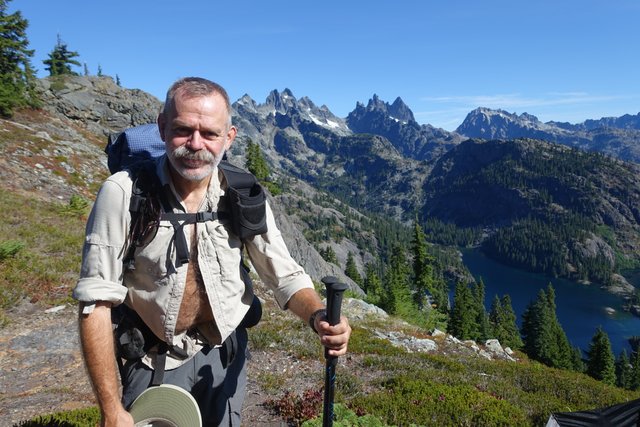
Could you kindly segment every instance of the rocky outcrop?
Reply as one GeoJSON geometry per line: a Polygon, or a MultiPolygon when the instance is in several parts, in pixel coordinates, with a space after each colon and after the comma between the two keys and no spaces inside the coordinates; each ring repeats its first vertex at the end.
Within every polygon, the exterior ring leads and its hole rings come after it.
{"type": "Polygon", "coordinates": [[[83,76],[57,76],[38,80],[37,89],[43,101],[43,108],[52,113],[61,115],[94,134],[105,135],[136,125],[155,122],[162,103],[156,98],[140,90],[134,89],[126,89],[119,86],[109,77],[83,76]]]}

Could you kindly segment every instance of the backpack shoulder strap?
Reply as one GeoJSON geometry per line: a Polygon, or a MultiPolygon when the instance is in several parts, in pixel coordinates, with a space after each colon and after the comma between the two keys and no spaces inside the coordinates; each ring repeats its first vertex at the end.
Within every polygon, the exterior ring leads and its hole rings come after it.
{"type": "Polygon", "coordinates": [[[223,173],[227,181],[228,186],[242,192],[250,190],[258,182],[256,177],[251,173],[230,163],[226,160],[222,160],[218,166],[223,173]]]}
{"type": "Polygon", "coordinates": [[[151,231],[148,227],[152,226],[153,221],[158,221],[163,210],[170,209],[168,202],[160,189],[161,185],[155,170],[157,164],[152,160],[135,162],[127,167],[132,181],[131,197],[129,203],[129,209],[131,220],[123,262],[127,269],[135,269],[134,262],[135,248],[142,245],[144,240],[149,236],[145,235],[151,231]]]}
{"type": "Polygon", "coordinates": [[[232,217],[231,225],[235,234],[243,241],[257,235],[267,233],[266,212],[266,193],[254,175],[223,160],[218,166],[223,173],[227,181],[228,186],[227,191],[230,212],[232,217]]]}

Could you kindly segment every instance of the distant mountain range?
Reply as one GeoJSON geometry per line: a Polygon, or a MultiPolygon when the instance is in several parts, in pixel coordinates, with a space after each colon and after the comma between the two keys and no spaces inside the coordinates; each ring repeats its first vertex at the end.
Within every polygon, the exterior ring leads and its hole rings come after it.
{"type": "Polygon", "coordinates": [[[640,162],[640,114],[589,120],[579,124],[552,122],[543,123],[535,116],[525,113],[518,115],[501,110],[493,110],[485,108],[478,108],[467,115],[463,123],[456,129],[457,133],[471,138],[496,139],[532,138],[571,146],[591,151],[597,151],[624,160],[640,162]]]}

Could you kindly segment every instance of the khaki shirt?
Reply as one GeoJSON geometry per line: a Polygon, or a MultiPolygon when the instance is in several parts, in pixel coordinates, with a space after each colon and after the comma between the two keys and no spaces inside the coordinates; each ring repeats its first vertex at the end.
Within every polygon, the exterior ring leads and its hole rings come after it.
{"type": "MultiPolygon", "coordinates": [[[[132,188],[132,181],[127,171],[122,171],[110,176],[101,187],[87,223],[80,276],[72,296],[84,304],[83,313],[91,313],[97,301],[107,301],[117,305],[124,302],[136,311],[154,333],[163,340],[185,349],[190,357],[202,349],[202,343],[184,333],[176,333],[175,328],[186,280],[188,263],[177,266],[173,224],[167,221],[161,221],[157,234],[149,245],[135,249],[135,270],[124,271],[122,259],[130,222],[129,204],[132,188]]],[[[231,231],[230,223],[224,220],[214,220],[196,224],[198,264],[215,321],[222,342],[235,330],[248,310],[252,300],[252,291],[245,286],[240,273],[242,242],[231,231]]],[[[314,288],[311,279],[291,256],[275,223],[271,209],[267,203],[266,216],[268,232],[246,240],[244,244],[254,267],[265,284],[273,290],[277,302],[283,310],[294,293],[305,288],[314,288]]],[[[225,203],[221,201],[226,185],[223,173],[214,173],[200,211],[226,211],[225,203]]],[[[162,184],[168,184],[172,191],[168,198],[175,212],[187,212],[169,179],[166,155],[157,161],[157,172],[162,184]]],[[[189,247],[194,224],[182,228],[189,247]]],[[[185,362],[168,357],[166,368],[171,369],[185,362]]],[[[152,367],[154,358],[147,358],[146,362],[152,367]]]]}

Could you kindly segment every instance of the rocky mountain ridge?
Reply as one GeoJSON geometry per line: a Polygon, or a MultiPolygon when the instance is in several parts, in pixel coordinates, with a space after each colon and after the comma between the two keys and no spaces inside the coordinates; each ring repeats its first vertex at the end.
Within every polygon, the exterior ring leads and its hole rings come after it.
{"type": "Polygon", "coordinates": [[[640,163],[640,113],[634,116],[628,114],[617,118],[613,117],[590,120],[577,124],[554,122],[543,123],[534,115],[523,113],[519,115],[501,110],[494,110],[486,108],[478,108],[469,113],[461,125],[455,131],[470,138],[493,139],[500,139],[529,138],[558,143],[591,151],[601,152],[616,158],[640,163]]]}

